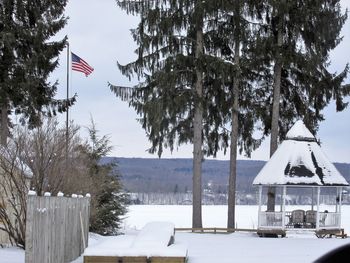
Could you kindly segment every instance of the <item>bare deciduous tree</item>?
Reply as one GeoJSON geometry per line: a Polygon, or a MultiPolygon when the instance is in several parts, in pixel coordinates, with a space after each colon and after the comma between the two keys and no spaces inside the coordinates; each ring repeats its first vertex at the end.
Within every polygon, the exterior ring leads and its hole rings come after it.
{"type": "Polygon", "coordinates": [[[1,220],[0,229],[8,234],[9,242],[23,248],[25,247],[25,233],[26,211],[26,198],[29,187],[29,181],[31,177],[31,173],[25,163],[19,158],[19,154],[23,149],[23,145],[10,141],[6,148],[1,146],[0,151],[0,198],[1,202],[0,207],[0,222],[1,220]]]}
{"type": "Polygon", "coordinates": [[[12,137],[9,141],[6,147],[0,146],[0,223],[0,230],[5,231],[8,235],[10,243],[20,247],[25,248],[25,236],[26,206],[27,194],[30,189],[36,191],[38,195],[42,195],[46,192],[50,192],[55,196],[60,190],[68,194],[74,193],[89,192],[93,187],[93,181],[89,179],[90,177],[87,170],[88,159],[81,149],[85,144],[78,134],[78,127],[71,125],[69,132],[69,140],[68,151],[66,151],[66,134],[64,128],[59,127],[57,120],[54,118],[45,120],[43,126],[32,130],[20,125],[15,127],[12,131],[12,137]]]}
{"type": "Polygon", "coordinates": [[[60,127],[55,117],[46,120],[42,126],[31,130],[26,127],[18,127],[14,132],[14,138],[19,144],[24,145],[20,158],[25,162],[30,169],[33,175],[31,182],[31,189],[35,190],[38,195],[43,195],[45,191],[54,194],[60,191],[68,190],[68,193],[77,193],[77,191],[84,191],[89,186],[85,186],[84,182],[89,183],[87,179],[87,158],[82,152],[85,142],[79,137],[79,127],[70,124],[69,130],[68,151],[67,148],[67,142],[66,131],[64,127],[60,127]]]}
{"type": "Polygon", "coordinates": [[[68,135],[68,146],[65,127],[60,127],[55,117],[43,120],[43,126],[32,129],[20,125],[15,127],[12,132],[12,137],[6,147],[0,146],[0,223],[0,230],[5,231],[8,235],[11,243],[25,249],[26,200],[29,189],[33,190],[39,195],[49,192],[54,196],[61,190],[65,195],[90,193],[92,197],[91,202],[91,214],[90,218],[91,228],[102,234],[115,234],[119,226],[120,215],[124,214],[126,197],[122,190],[115,164],[100,164],[100,160],[110,151],[109,140],[106,136],[98,137],[95,127],[89,130],[90,136],[89,140],[83,140],[79,134],[79,127],[70,124],[68,135]]]}

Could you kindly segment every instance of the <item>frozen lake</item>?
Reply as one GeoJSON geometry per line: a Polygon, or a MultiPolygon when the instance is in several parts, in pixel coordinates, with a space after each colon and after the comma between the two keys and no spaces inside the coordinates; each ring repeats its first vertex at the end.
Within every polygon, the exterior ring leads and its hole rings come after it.
{"type": "MultiPolygon", "coordinates": [[[[176,227],[191,227],[192,221],[192,206],[168,205],[135,205],[129,207],[129,211],[126,216],[123,227],[125,229],[141,229],[147,222],[154,221],[166,221],[173,222],[176,227]]],[[[227,227],[227,206],[203,206],[202,211],[203,227],[227,227]]],[[[236,224],[237,228],[257,228],[258,206],[244,206],[240,205],[236,207],[236,224]]],[[[350,234],[350,206],[342,206],[342,228],[344,228],[346,233],[350,234]]],[[[287,210],[301,209],[306,210],[310,209],[310,206],[287,206],[287,210]]],[[[328,210],[330,212],[334,210],[334,206],[330,206],[320,205],[320,211],[328,210]]]]}

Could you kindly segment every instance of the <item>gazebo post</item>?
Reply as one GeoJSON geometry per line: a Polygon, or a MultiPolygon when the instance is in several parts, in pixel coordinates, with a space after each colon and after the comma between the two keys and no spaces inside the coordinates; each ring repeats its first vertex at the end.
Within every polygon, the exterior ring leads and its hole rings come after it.
{"type": "Polygon", "coordinates": [[[259,185],[259,201],[258,216],[258,228],[260,228],[261,218],[261,211],[262,195],[262,185],[259,185]]]}
{"type": "Polygon", "coordinates": [[[336,200],[336,211],[337,213],[341,212],[342,198],[342,187],[340,186],[337,187],[336,200]]]}
{"type": "Polygon", "coordinates": [[[286,199],[285,201],[286,197],[286,185],[283,186],[282,202],[282,229],[285,230],[285,203],[286,199]]]}
{"type": "Polygon", "coordinates": [[[312,198],[311,203],[311,209],[313,212],[314,208],[314,187],[311,187],[312,192],[311,195],[312,198]]]}
{"type": "Polygon", "coordinates": [[[339,198],[338,200],[339,194],[339,187],[336,187],[336,200],[335,204],[336,204],[335,208],[336,208],[335,212],[338,213],[338,206],[339,198]]]}
{"type": "Polygon", "coordinates": [[[339,187],[339,212],[338,210],[339,214],[339,228],[341,225],[341,213],[342,199],[342,187],[339,187]]]}
{"type": "Polygon", "coordinates": [[[342,200],[342,187],[339,187],[339,212],[341,212],[342,200]]]}
{"type": "MultiPolygon", "coordinates": [[[[283,212],[283,185],[282,188],[280,186],[279,189],[281,189],[280,193],[280,212],[283,212]]],[[[277,192],[277,188],[276,186],[276,190],[277,192]]]]}
{"type": "Polygon", "coordinates": [[[320,229],[319,228],[319,224],[320,218],[319,210],[320,196],[320,188],[318,185],[317,190],[317,210],[316,225],[316,230],[320,229]]]}

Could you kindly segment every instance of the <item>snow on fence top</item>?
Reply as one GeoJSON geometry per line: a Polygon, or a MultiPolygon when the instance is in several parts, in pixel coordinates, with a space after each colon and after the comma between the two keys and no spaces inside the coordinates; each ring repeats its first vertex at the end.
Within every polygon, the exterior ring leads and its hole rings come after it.
{"type": "Polygon", "coordinates": [[[302,121],[297,121],[287,134],[287,140],[283,141],[277,150],[257,175],[253,182],[254,185],[304,185],[337,186],[345,186],[349,185],[345,179],[328,159],[319,146],[309,130],[306,127],[302,121]]]}
{"type": "MultiPolygon", "coordinates": [[[[37,195],[36,191],[32,190],[29,190],[28,193],[29,196],[35,196],[37,195]]],[[[83,197],[85,196],[81,195],[72,194],[71,198],[85,198],[83,197]]],[[[64,197],[64,193],[60,191],[57,193],[57,197],[64,197]]],[[[45,192],[44,195],[46,197],[50,197],[53,195],[49,192],[45,192]]],[[[91,196],[88,192],[85,197],[90,198],[91,196]]]]}

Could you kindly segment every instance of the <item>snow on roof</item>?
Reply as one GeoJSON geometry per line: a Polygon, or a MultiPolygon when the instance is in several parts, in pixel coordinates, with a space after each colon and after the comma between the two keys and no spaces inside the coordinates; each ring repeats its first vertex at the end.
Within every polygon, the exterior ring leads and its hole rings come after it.
{"type": "MultiPolygon", "coordinates": [[[[1,145],[0,146],[0,157],[2,158],[6,161],[8,165],[14,165],[19,172],[23,172],[23,175],[27,178],[32,178],[33,176],[33,174],[31,170],[28,165],[27,165],[17,156],[11,152],[8,148],[1,145]]],[[[8,144],[14,144],[14,142],[13,140],[9,140],[8,144]]]]}
{"type": "Polygon", "coordinates": [[[287,139],[282,143],[274,154],[257,175],[253,182],[254,185],[304,185],[337,186],[345,186],[349,185],[345,179],[328,159],[319,146],[309,130],[305,126],[302,121],[298,121],[287,134],[287,139]]]}
{"type": "Polygon", "coordinates": [[[295,123],[291,128],[286,135],[286,138],[289,139],[305,140],[307,141],[312,140],[310,141],[315,141],[315,137],[313,135],[305,125],[302,120],[299,120],[295,122],[295,123]]]}

